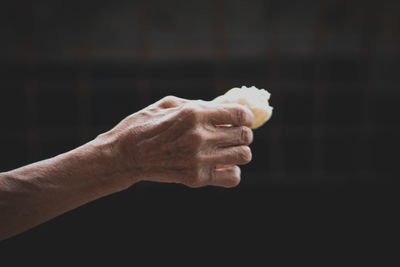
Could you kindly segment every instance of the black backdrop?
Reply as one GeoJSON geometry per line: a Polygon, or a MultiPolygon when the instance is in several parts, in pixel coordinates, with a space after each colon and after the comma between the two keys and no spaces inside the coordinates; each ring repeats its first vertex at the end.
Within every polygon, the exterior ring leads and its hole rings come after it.
{"type": "Polygon", "coordinates": [[[399,130],[396,112],[399,96],[398,64],[399,60],[399,1],[298,1],[292,0],[222,1],[170,1],[152,0],[148,1],[18,1],[3,3],[1,8],[0,81],[1,154],[0,171],[5,171],[73,149],[109,129],[126,116],[167,95],[209,100],[235,86],[250,85],[268,89],[272,94],[271,102],[275,112],[270,122],[255,132],[252,163],[243,167],[241,184],[234,189],[205,188],[193,190],[180,185],[140,183],[125,191],[88,204],[2,243],[10,248],[57,247],[70,244],[79,249],[122,244],[126,241],[142,249],[169,248],[169,241],[177,239],[185,245],[204,241],[218,247],[219,242],[235,244],[240,236],[246,238],[245,247],[251,247],[258,242],[285,250],[289,243],[313,239],[316,244],[327,240],[348,246],[351,239],[369,242],[374,237],[386,242],[392,235],[383,233],[393,221],[394,183],[399,130]]]}

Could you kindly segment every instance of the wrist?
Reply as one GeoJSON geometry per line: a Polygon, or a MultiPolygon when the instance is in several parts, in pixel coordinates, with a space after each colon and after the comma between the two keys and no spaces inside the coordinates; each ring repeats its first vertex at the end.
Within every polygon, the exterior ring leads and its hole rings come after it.
{"type": "Polygon", "coordinates": [[[100,135],[90,142],[81,147],[85,152],[83,153],[88,153],[90,161],[95,162],[98,170],[103,178],[111,183],[113,188],[117,191],[121,191],[126,189],[136,183],[140,181],[139,175],[134,175],[134,166],[129,166],[129,169],[124,165],[127,160],[123,158],[122,153],[118,150],[117,140],[116,140],[106,133],[101,135],[100,135]]]}

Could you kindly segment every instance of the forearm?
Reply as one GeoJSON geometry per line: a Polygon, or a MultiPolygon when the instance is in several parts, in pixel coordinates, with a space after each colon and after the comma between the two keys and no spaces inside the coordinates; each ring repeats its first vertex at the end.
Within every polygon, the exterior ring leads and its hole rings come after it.
{"type": "Polygon", "coordinates": [[[0,174],[0,240],[21,232],[86,203],[124,189],[128,186],[120,177],[110,165],[113,164],[96,144],[92,142],[74,150],[50,159],[39,162],[8,172],[0,174]]]}

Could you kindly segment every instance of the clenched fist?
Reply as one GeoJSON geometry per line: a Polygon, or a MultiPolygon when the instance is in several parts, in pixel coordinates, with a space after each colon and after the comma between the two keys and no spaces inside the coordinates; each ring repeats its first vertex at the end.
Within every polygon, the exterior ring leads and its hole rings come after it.
{"type": "Polygon", "coordinates": [[[253,139],[252,129],[248,128],[252,125],[254,119],[253,115],[249,109],[239,104],[220,104],[198,100],[187,100],[171,96],[168,96],[144,109],[127,117],[114,128],[108,132],[97,137],[94,142],[108,157],[111,166],[127,186],[139,181],[151,181],[180,183],[192,187],[199,187],[208,185],[228,187],[236,186],[240,181],[240,170],[237,165],[249,163],[252,156],[249,146],[253,139]]]}
{"type": "Polygon", "coordinates": [[[237,104],[221,104],[197,100],[187,100],[169,96],[122,120],[117,126],[86,144],[58,156],[0,174],[0,240],[19,233],[93,200],[121,191],[140,181],[151,181],[180,183],[192,187],[199,187],[209,185],[227,187],[237,186],[240,181],[240,168],[236,165],[247,164],[251,159],[251,152],[248,146],[252,141],[253,137],[252,131],[249,127],[253,124],[254,118],[252,113],[247,107],[237,104]]]}

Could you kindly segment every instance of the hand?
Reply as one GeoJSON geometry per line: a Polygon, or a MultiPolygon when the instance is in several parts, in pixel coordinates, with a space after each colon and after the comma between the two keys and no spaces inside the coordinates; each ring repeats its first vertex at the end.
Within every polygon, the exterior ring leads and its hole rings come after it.
{"type": "Polygon", "coordinates": [[[99,198],[125,189],[138,181],[152,181],[181,183],[191,187],[197,187],[209,185],[228,187],[236,186],[240,181],[240,170],[237,165],[248,163],[251,159],[251,152],[248,146],[252,141],[253,135],[249,127],[254,119],[250,110],[239,104],[218,104],[214,102],[193,101],[172,97],[166,97],[158,102],[126,118],[110,131],[100,135],[94,140],[75,149],[52,158],[38,162],[4,173],[0,173],[0,240],[21,232],[72,209],[99,198]]]}
{"type": "Polygon", "coordinates": [[[121,179],[123,186],[128,187],[139,181],[151,181],[181,183],[190,187],[199,187],[209,185],[227,187],[232,187],[238,185],[240,181],[240,169],[237,165],[249,163],[252,157],[249,145],[253,139],[252,131],[249,127],[254,121],[253,115],[249,109],[239,104],[219,104],[198,100],[189,100],[168,96],[144,109],[127,117],[114,128],[108,132],[98,136],[94,142],[107,156],[109,165],[121,179]]]}

